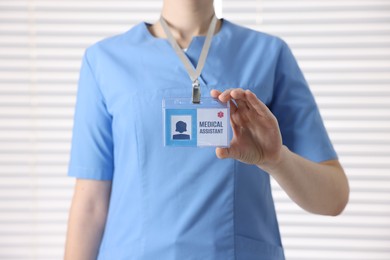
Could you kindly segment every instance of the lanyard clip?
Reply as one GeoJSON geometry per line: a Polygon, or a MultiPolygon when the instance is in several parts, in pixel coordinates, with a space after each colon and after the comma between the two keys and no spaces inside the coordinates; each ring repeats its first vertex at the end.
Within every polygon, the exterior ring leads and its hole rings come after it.
{"type": "Polygon", "coordinates": [[[196,104],[200,104],[201,93],[200,90],[200,84],[198,80],[199,79],[197,79],[193,81],[192,86],[192,103],[196,104]]]}

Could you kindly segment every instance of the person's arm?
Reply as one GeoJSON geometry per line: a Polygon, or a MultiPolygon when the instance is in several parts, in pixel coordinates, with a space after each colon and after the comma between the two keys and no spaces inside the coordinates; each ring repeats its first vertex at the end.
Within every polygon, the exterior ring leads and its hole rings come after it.
{"type": "Polygon", "coordinates": [[[68,227],[64,260],[96,260],[103,233],[105,226],[111,190],[111,181],[87,180],[77,179],[73,198],[69,216],[68,227]]]}
{"type": "Polygon", "coordinates": [[[341,213],[347,204],[349,195],[349,187],[347,179],[341,166],[337,160],[333,160],[317,163],[307,160],[300,156],[290,151],[287,147],[283,145],[279,126],[276,118],[267,107],[250,90],[234,89],[223,91],[223,93],[214,89],[211,94],[214,98],[218,98],[223,102],[230,102],[234,99],[237,105],[231,102],[231,123],[233,130],[233,137],[229,148],[217,148],[216,153],[218,158],[233,158],[245,163],[256,165],[263,170],[267,172],[277,181],[293,201],[309,212],[326,215],[337,215],[341,213]]]}
{"type": "Polygon", "coordinates": [[[283,145],[279,162],[271,166],[259,166],[273,177],[286,192],[292,200],[304,209],[310,212],[318,214],[335,216],[340,214],[347,204],[349,195],[349,188],[347,179],[341,166],[338,160],[331,160],[320,163],[315,163],[305,159],[290,151],[283,145]]]}

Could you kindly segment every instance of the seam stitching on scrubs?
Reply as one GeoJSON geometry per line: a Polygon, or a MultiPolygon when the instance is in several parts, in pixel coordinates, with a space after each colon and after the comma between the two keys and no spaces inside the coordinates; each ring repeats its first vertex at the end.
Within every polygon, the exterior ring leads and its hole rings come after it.
{"type": "MultiPolygon", "coordinates": [[[[145,195],[146,197],[146,187],[145,189],[146,184],[144,175],[141,169],[140,155],[141,155],[139,142],[140,142],[139,138],[143,138],[138,134],[139,128],[138,130],[137,124],[134,124],[136,137],[135,140],[136,140],[137,154],[138,174],[140,174],[141,184],[141,195],[143,200],[142,205],[141,216],[142,214],[142,226],[141,245],[141,249],[140,254],[143,258],[145,253],[146,237],[146,229],[145,231],[146,223],[146,215],[145,213],[147,205],[145,195]]],[[[138,105],[140,104],[138,104],[135,106],[137,110],[135,114],[137,115],[137,120],[138,118],[139,113],[138,109],[139,107],[138,105]]]]}
{"type": "Polygon", "coordinates": [[[274,78],[272,95],[270,105],[269,105],[271,109],[272,112],[272,107],[274,104],[274,100],[275,92],[278,91],[278,87],[277,87],[279,83],[279,77],[278,68],[281,61],[280,62],[283,50],[284,52],[284,45],[286,44],[283,40],[279,38],[282,42],[281,43],[280,49],[278,55],[278,57],[276,61],[275,67],[274,78]]]}
{"type": "Polygon", "coordinates": [[[93,78],[96,84],[98,90],[105,106],[107,110],[106,101],[106,100],[101,89],[100,85],[99,85],[96,77],[95,70],[93,70],[91,65],[90,64],[88,57],[88,48],[85,52],[85,60],[87,65],[89,69],[92,73],[93,78]]]}

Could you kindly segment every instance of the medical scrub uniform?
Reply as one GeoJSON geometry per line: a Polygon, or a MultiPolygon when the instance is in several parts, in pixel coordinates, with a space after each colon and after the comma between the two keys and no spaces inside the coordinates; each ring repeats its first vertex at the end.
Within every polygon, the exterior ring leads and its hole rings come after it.
{"type": "MultiPolygon", "coordinates": [[[[82,179],[113,180],[107,221],[98,256],[99,260],[123,260],[131,259],[148,260],[165,259],[230,260],[282,260],[284,256],[271,190],[269,175],[257,167],[231,159],[219,160],[215,154],[215,148],[167,147],[163,146],[162,99],[170,97],[191,97],[191,81],[182,63],[175,53],[168,40],[154,37],[147,28],[149,24],[142,22],[122,34],[105,39],[87,48],[83,58],[78,88],[68,175],[82,179]]],[[[316,162],[337,158],[324,126],[314,99],[292,53],[284,41],[276,37],[239,26],[227,20],[223,20],[220,31],[213,36],[208,56],[200,79],[202,97],[210,97],[210,89],[242,88],[251,90],[266,104],[278,119],[284,144],[295,153],[316,162]]],[[[196,35],[185,52],[195,67],[205,38],[196,35]]]]}

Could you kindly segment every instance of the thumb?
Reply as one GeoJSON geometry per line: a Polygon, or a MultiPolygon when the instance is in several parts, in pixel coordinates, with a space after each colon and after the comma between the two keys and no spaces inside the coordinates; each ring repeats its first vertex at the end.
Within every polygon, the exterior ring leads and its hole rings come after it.
{"type": "Polygon", "coordinates": [[[234,158],[235,158],[234,153],[234,149],[230,148],[216,148],[216,155],[219,159],[234,158]]]}

